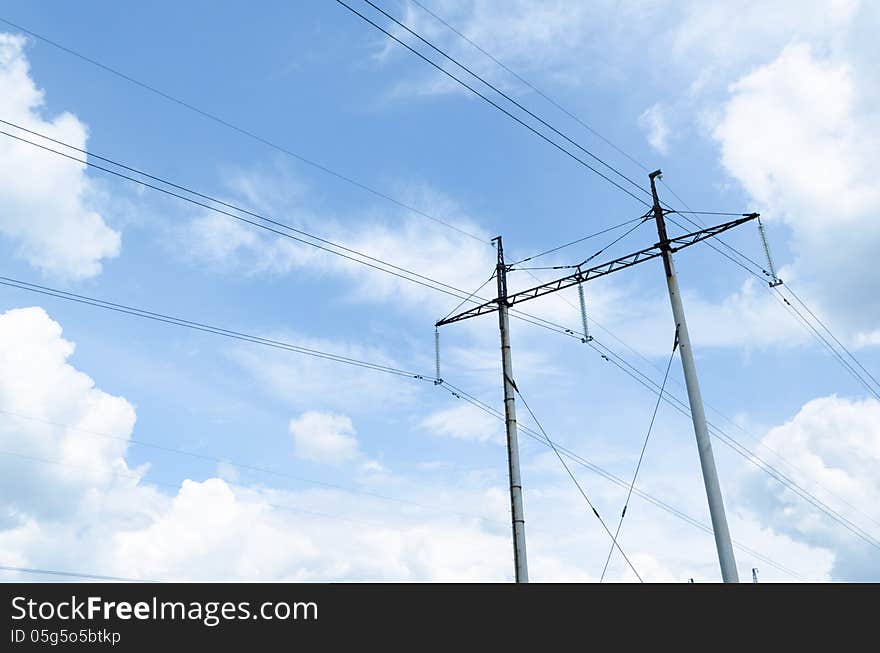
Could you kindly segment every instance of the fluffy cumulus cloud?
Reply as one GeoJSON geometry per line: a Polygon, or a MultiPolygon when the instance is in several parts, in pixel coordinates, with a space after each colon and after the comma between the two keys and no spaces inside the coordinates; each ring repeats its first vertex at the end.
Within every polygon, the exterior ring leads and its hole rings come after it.
{"type": "Polygon", "coordinates": [[[125,464],[126,439],[134,426],[135,416],[133,408],[125,399],[110,395],[96,388],[93,380],[70,365],[66,360],[73,352],[73,345],[61,337],[61,328],[40,308],[10,310],[0,317],[0,337],[5,344],[0,350],[0,361],[5,371],[0,378],[0,408],[5,412],[0,426],[0,447],[4,451],[2,477],[3,491],[11,510],[24,514],[50,516],[70,508],[76,497],[91,488],[111,489],[118,481],[113,474],[138,475],[125,464]],[[119,438],[101,438],[93,436],[92,432],[119,434],[119,438]],[[26,464],[28,460],[44,461],[48,464],[26,464]]]}
{"type": "MultiPolygon", "coordinates": [[[[874,399],[856,400],[830,396],[813,400],[805,404],[792,419],[768,432],[761,443],[785,458],[788,463],[784,471],[833,509],[849,517],[869,540],[880,538],[880,484],[876,472],[880,459],[880,402],[874,399]]],[[[753,480],[755,501],[766,505],[768,496],[773,497],[760,517],[775,529],[835,553],[833,577],[840,580],[880,580],[880,566],[877,562],[877,548],[854,533],[808,506],[791,491],[783,490],[773,482],[756,476],[753,480]]]]}
{"type": "Polygon", "coordinates": [[[289,427],[294,443],[296,456],[304,459],[322,463],[339,464],[352,460],[360,454],[354,427],[348,416],[309,411],[294,419],[290,420],[289,427]]]}
{"type": "MultiPolygon", "coordinates": [[[[480,474],[451,474],[450,470],[422,468],[417,478],[383,476],[363,491],[317,486],[292,491],[239,483],[234,473],[223,472],[224,478],[184,479],[178,484],[158,485],[148,481],[148,468],[131,469],[125,459],[136,417],[130,402],[99,389],[93,380],[69,363],[74,346],[62,336],[61,327],[40,308],[14,309],[0,316],[0,408],[3,412],[0,453],[3,504],[0,520],[0,565],[63,569],[122,577],[168,580],[506,580],[511,573],[506,491],[503,481],[480,474]],[[384,502],[379,494],[399,492],[407,502],[384,502]]],[[[542,481],[532,472],[526,498],[532,526],[532,572],[535,579],[595,580],[600,569],[585,568],[583,560],[602,560],[607,539],[559,469],[556,475],[542,481]]],[[[627,530],[627,551],[647,579],[714,578],[712,543],[705,535],[642,505],[632,508],[639,516],[627,530]],[[693,553],[682,558],[683,547],[693,553]]],[[[350,420],[337,415],[308,412],[294,420],[294,435],[311,457],[343,459],[358,450],[350,420]]],[[[798,551],[797,560],[815,578],[824,578],[823,550],[807,547],[786,536],[755,526],[748,542],[758,548],[772,545],[781,552],[798,551]]],[[[616,561],[610,579],[631,579],[631,573],[616,561]]],[[[451,425],[449,419],[436,421],[440,429],[451,425]]],[[[619,492],[601,491],[617,502],[619,492]]]]}
{"type": "MultiPolygon", "coordinates": [[[[880,279],[876,266],[866,265],[880,244],[880,225],[875,218],[880,206],[880,191],[870,172],[874,154],[880,146],[880,112],[865,103],[870,96],[860,84],[859,60],[820,53],[805,42],[786,46],[775,60],[749,73],[730,86],[730,98],[713,133],[721,147],[722,162],[727,171],[742,184],[768,219],[782,221],[791,230],[793,255],[792,272],[820,302],[820,308],[844,321],[851,334],[873,332],[880,319],[880,305],[875,291],[880,279]]],[[[871,343],[871,337],[862,336],[863,344],[871,343]]]]}
{"type": "MultiPolygon", "coordinates": [[[[0,144],[0,232],[13,243],[17,255],[46,274],[66,279],[82,279],[99,274],[103,260],[117,256],[120,248],[120,234],[106,224],[96,207],[96,190],[85,173],[85,166],[4,136],[0,144]]],[[[26,40],[19,36],[0,34],[0,83],[4,90],[0,102],[0,112],[6,120],[80,148],[86,148],[87,132],[85,125],[75,116],[67,112],[51,117],[45,115],[44,94],[31,77],[25,51],[26,40]]],[[[5,125],[4,130],[54,148],[59,147],[5,125]]]]}
{"type": "MultiPolygon", "coordinates": [[[[0,411],[0,485],[3,497],[0,519],[0,565],[96,571],[113,576],[166,579],[429,579],[504,579],[507,571],[500,552],[506,540],[472,518],[439,516],[435,513],[387,517],[387,506],[373,498],[325,488],[295,492],[236,485],[233,474],[224,474],[228,479],[185,480],[170,489],[145,482],[146,468],[131,469],[125,459],[136,417],[130,402],[100,390],[92,379],[69,363],[74,347],[42,308],[14,309],[0,315],[0,411]],[[371,527],[354,527],[355,522],[332,517],[341,502],[358,515],[386,517],[371,527]]],[[[293,422],[298,442],[310,456],[350,456],[356,448],[350,421],[337,416],[308,413],[293,422]]],[[[488,500],[472,494],[469,508],[479,513],[488,500]]]]}

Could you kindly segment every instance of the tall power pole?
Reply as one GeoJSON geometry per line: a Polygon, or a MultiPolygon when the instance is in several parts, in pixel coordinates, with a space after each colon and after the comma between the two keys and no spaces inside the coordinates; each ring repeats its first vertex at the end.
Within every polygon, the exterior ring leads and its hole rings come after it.
{"type": "Polygon", "coordinates": [[[662,174],[659,170],[649,174],[653,203],[653,210],[659,238],[659,247],[663,260],[668,291],[679,340],[680,353],[705,487],[723,581],[733,583],[738,582],[738,575],[709,433],[688,330],[665,223],[664,212],[660,204],[654,180],[662,174]]]}
{"type": "Polygon", "coordinates": [[[515,577],[516,583],[528,583],[528,576],[523,505],[515,405],[515,387],[513,379],[507,296],[507,268],[505,263],[501,235],[493,239],[497,246],[497,260],[496,273],[498,294],[497,299],[501,345],[504,397],[506,437],[508,457],[515,577]]]}
{"type": "MultiPolygon", "coordinates": [[[[688,392],[719,557],[724,582],[738,582],[737,574],[701,398],[693,358],[671,254],[757,218],[758,213],[750,213],[732,221],[672,238],[667,237],[664,219],[665,211],[660,207],[653,181],[659,171],[651,175],[654,204],[653,209],[643,217],[648,221],[652,212],[657,223],[660,242],[644,249],[589,268],[583,267],[587,261],[575,266],[577,272],[509,295],[507,285],[507,273],[516,268],[505,264],[501,236],[493,239],[497,246],[497,276],[498,296],[454,315],[447,316],[436,323],[437,327],[498,311],[500,328],[509,470],[515,570],[517,582],[528,582],[522,496],[514,396],[516,389],[512,371],[508,313],[511,306],[584,283],[662,256],[677,328],[688,392]]],[[[584,342],[590,341],[583,309],[584,342]]]]}

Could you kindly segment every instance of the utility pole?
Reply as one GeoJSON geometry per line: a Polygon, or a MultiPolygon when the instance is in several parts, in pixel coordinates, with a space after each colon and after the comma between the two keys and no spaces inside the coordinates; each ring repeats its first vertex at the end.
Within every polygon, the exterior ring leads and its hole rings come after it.
{"type": "MultiPolygon", "coordinates": [[[[742,214],[738,219],[672,238],[668,238],[654,183],[659,171],[650,176],[654,200],[653,210],[660,235],[660,242],[649,247],[586,269],[586,261],[574,266],[575,273],[511,294],[507,290],[507,273],[517,268],[505,264],[501,236],[492,239],[497,243],[497,264],[496,269],[498,296],[454,315],[447,316],[434,325],[438,327],[498,311],[501,342],[505,412],[508,454],[516,582],[528,582],[522,496],[514,396],[516,388],[512,372],[508,313],[511,306],[587,282],[659,257],[663,258],[678,334],[690,403],[723,578],[724,582],[738,582],[736,569],[701,398],[686,324],[671,257],[672,253],[691,246],[759,217],[757,213],[742,214]]],[[[584,342],[591,340],[587,330],[585,311],[582,305],[582,316],[584,324],[584,342]]],[[[650,220],[650,212],[645,219],[650,220]]]]}
{"type": "Polygon", "coordinates": [[[661,170],[649,174],[653,203],[653,210],[659,238],[658,246],[662,254],[668,290],[679,341],[680,353],[705,487],[723,581],[728,584],[738,582],[738,575],[709,433],[688,330],[665,223],[664,212],[660,204],[654,180],[661,175],[661,170]]]}
{"type": "Polygon", "coordinates": [[[504,261],[502,238],[499,236],[493,239],[497,246],[497,257],[496,276],[503,379],[506,436],[508,459],[514,557],[515,577],[516,583],[528,583],[528,576],[523,505],[515,405],[515,388],[513,377],[509,329],[509,322],[507,296],[507,267],[504,261]]]}

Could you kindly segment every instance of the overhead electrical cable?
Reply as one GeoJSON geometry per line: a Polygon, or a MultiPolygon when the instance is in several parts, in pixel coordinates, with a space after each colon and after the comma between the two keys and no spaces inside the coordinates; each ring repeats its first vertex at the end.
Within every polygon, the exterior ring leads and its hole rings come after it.
{"type": "Polygon", "coordinates": [[[496,102],[447,70],[369,18],[346,3],[342,0],[335,0],[341,5],[408,50],[488,103],[554,147],[593,172],[620,190],[645,206],[649,206],[649,203],[603,173],[599,170],[534,127],[504,108],[496,102]]]}
{"type": "MultiPolygon", "coordinates": [[[[155,320],[165,315],[154,312],[127,306],[86,297],[35,285],[6,278],[0,278],[0,283],[23,290],[45,294],[58,298],[85,304],[91,306],[128,314],[134,316],[155,320]]],[[[239,332],[217,327],[211,327],[202,323],[166,316],[170,319],[158,319],[157,321],[184,327],[228,337],[235,337],[239,332]],[[231,336],[225,334],[235,334],[231,336]]],[[[473,397],[461,389],[447,382],[439,386],[456,397],[465,398],[469,401],[476,401],[473,397]]],[[[331,360],[344,363],[354,361],[345,357],[340,357],[329,352],[317,352],[317,350],[309,350],[316,353],[325,354],[331,360]]],[[[388,371],[382,369],[387,366],[379,364],[369,363],[365,361],[355,361],[364,367],[378,371],[388,371]]],[[[407,377],[424,381],[431,381],[430,377],[419,373],[406,372],[407,377]]],[[[658,506],[663,503],[636,489],[635,493],[658,506]]],[[[250,341],[256,344],[267,344],[266,339],[254,336],[250,341]]],[[[545,444],[544,438],[536,432],[531,432],[530,436],[545,444]]],[[[557,445],[558,449],[568,456],[577,456],[571,452],[557,445]]],[[[708,527],[695,521],[697,526],[709,532],[708,527]]],[[[268,341],[268,346],[275,346],[278,341],[268,341]]],[[[579,463],[589,466],[589,463],[581,459],[579,463]]],[[[498,417],[499,413],[495,410],[493,414],[489,408],[490,413],[498,417]]],[[[391,367],[392,373],[402,371],[391,367]]],[[[675,510],[667,505],[666,510],[675,510]]],[[[306,348],[296,347],[293,351],[306,348]]],[[[483,404],[481,410],[487,410],[483,404]]],[[[595,471],[600,469],[591,467],[595,471]]],[[[286,350],[286,346],[280,348],[286,350]]],[[[774,567],[778,563],[772,563],[774,567]]],[[[289,343],[279,343],[285,345],[289,343]]]]}
{"type": "Polygon", "coordinates": [[[107,72],[214,122],[297,160],[408,211],[447,227],[475,240],[490,245],[483,238],[406,203],[353,178],[332,169],[325,165],[312,160],[250,130],[240,126],[157,88],[46,37],[4,18],[0,17],[0,21],[58,49],[107,72]]]}
{"type": "Polygon", "coordinates": [[[409,0],[457,35],[545,100],[601,140],[642,169],[647,174],[650,170],[626,152],[593,128],[579,117],[565,108],[547,94],[498,59],[481,46],[417,0],[409,0]]]}
{"type": "MultiPolygon", "coordinates": [[[[0,123],[6,124],[111,164],[157,182],[170,186],[176,190],[167,189],[95,163],[86,159],[82,159],[41,144],[1,130],[0,134],[80,164],[92,167],[122,179],[173,197],[275,234],[318,249],[428,288],[462,299],[469,295],[466,291],[392,263],[307,232],[241,207],[137,169],[109,158],[100,156],[7,121],[0,119],[0,123]],[[206,200],[255,218],[258,222],[206,203],[206,200]],[[186,192],[200,199],[188,197],[180,192],[186,192]],[[278,229],[284,229],[294,233],[288,233],[278,229]]],[[[517,309],[510,312],[515,318],[548,328],[562,332],[564,327],[517,309]]],[[[476,295],[467,300],[475,303],[488,301],[476,295]]]]}
{"type": "Polygon", "coordinates": [[[509,102],[550,130],[603,166],[639,190],[647,194],[648,192],[645,188],[565,134],[542,118],[534,113],[511,96],[469,68],[390,14],[370,0],[363,0],[368,4],[381,13],[387,18],[452,63],[504,98],[509,102]]]}

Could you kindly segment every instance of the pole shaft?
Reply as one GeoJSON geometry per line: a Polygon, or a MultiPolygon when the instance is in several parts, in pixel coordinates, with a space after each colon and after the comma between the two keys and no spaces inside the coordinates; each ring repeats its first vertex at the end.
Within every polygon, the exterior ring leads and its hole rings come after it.
{"type": "Polygon", "coordinates": [[[504,262],[501,238],[497,237],[498,255],[497,278],[498,289],[499,321],[503,378],[506,435],[508,458],[515,578],[517,583],[528,583],[528,578],[524,516],[515,405],[515,389],[513,379],[511,351],[509,335],[509,324],[506,279],[507,270],[504,262]]]}
{"type": "Polygon", "coordinates": [[[723,581],[734,583],[739,581],[726,515],[705,415],[692,347],[673,261],[667,243],[668,239],[663,212],[657,195],[654,178],[659,175],[658,171],[650,176],[654,204],[653,208],[660,240],[669,295],[679,340],[679,348],[702,471],[707,496],[714,535],[723,581]]]}

